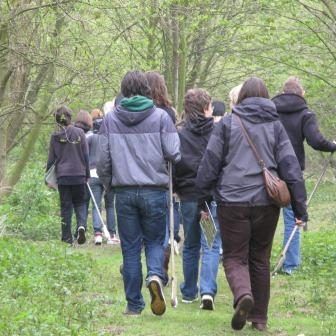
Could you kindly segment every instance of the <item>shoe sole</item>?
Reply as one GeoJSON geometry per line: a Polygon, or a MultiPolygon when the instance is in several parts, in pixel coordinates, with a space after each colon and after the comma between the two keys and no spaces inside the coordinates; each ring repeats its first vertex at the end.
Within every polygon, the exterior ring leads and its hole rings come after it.
{"type": "Polygon", "coordinates": [[[151,309],[153,313],[154,314],[159,316],[164,314],[166,309],[166,304],[165,300],[161,286],[159,282],[155,280],[153,280],[148,284],[148,288],[151,296],[151,309]]]}
{"type": "Polygon", "coordinates": [[[240,330],[245,326],[247,318],[249,313],[252,309],[254,304],[253,301],[252,297],[248,296],[246,296],[241,299],[236,308],[231,323],[232,329],[236,330],[240,330]]]}
{"type": "Polygon", "coordinates": [[[206,310],[214,310],[214,305],[212,300],[208,299],[204,299],[203,301],[202,299],[202,305],[201,309],[206,310]]]}
{"type": "Polygon", "coordinates": [[[182,299],[182,301],[181,299],[182,303],[188,304],[191,304],[198,301],[198,299],[196,298],[192,300],[182,299]]]}
{"type": "Polygon", "coordinates": [[[84,244],[86,240],[85,234],[85,230],[84,229],[80,229],[79,228],[78,233],[77,243],[80,245],[84,244]]]}

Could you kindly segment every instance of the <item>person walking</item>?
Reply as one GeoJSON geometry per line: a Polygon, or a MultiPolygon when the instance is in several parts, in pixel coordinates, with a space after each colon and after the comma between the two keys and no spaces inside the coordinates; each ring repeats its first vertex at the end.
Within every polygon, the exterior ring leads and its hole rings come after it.
{"type": "Polygon", "coordinates": [[[86,193],[86,183],[90,176],[88,151],[88,147],[84,132],[82,129],[72,126],[71,121],[72,112],[67,106],[60,106],[55,113],[55,120],[60,129],[52,134],[50,142],[48,159],[47,164],[47,172],[53,164],[55,164],[58,188],[60,200],[62,227],[62,233],[61,240],[72,245],[74,239],[71,228],[72,213],[74,208],[76,216],[77,224],[77,228],[74,236],[79,244],[84,244],[86,240],[85,234],[87,222],[86,193]]]}
{"type": "Polygon", "coordinates": [[[279,119],[274,103],[269,99],[269,95],[266,87],[262,80],[256,77],[252,77],[245,81],[240,91],[237,103],[232,109],[232,113],[221,120],[211,136],[197,175],[197,186],[202,189],[215,189],[217,204],[217,212],[223,245],[223,261],[226,277],[234,297],[233,306],[235,310],[232,318],[231,325],[233,329],[238,330],[243,328],[247,320],[252,321],[252,327],[261,331],[266,329],[268,307],[270,295],[270,259],[272,243],[277,224],[280,209],[269,198],[266,191],[261,168],[242,130],[241,121],[255,145],[267,168],[286,182],[291,195],[291,202],[298,225],[308,220],[306,209],[306,192],[300,166],[285,130],[279,119]]]}
{"type": "Polygon", "coordinates": [[[204,192],[196,186],[195,182],[199,165],[214,127],[214,122],[212,104],[210,95],[204,89],[193,89],[188,90],[184,98],[184,113],[185,119],[178,128],[178,132],[181,144],[181,161],[175,165],[174,184],[174,188],[180,199],[182,219],[184,234],[183,257],[183,269],[184,281],[180,286],[182,297],[182,302],[187,303],[191,303],[197,300],[199,290],[201,297],[201,309],[214,310],[214,299],[217,292],[217,283],[216,281],[219,262],[221,242],[219,232],[216,236],[212,246],[208,246],[200,225],[201,216],[206,217],[206,207],[204,203],[206,200],[210,207],[212,200],[211,193],[204,192]],[[200,287],[198,290],[198,281],[200,254],[200,250],[202,250],[202,255],[200,277],[200,287]]]}
{"type": "Polygon", "coordinates": [[[139,315],[146,305],[141,292],[142,284],[141,248],[144,244],[147,268],[146,283],[151,296],[151,310],[156,315],[164,314],[166,307],[162,286],[164,278],[163,265],[164,243],[166,231],[167,203],[167,193],[169,182],[167,166],[167,160],[175,163],[180,160],[179,141],[175,126],[166,112],[154,106],[149,85],[144,73],[139,71],[130,71],[124,77],[121,83],[121,92],[124,97],[114,110],[107,114],[103,121],[100,131],[100,151],[97,163],[97,172],[107,191],[112,188],[115,193],[115,202],[118,228],[123,258],[123,273],[124,287],[127,303],[125,314],[130,315],[139,315]]]}
{"type": "MultiPolygon", "coordinates": [[[[334,152],[336,149],[336,143],[326,140],[319,129],[315,113],[310,110],[304,97],[305,92],[298,78],[291,75],[286,81],[283,86],[283,92],[272,99],[276,107],[281,121],[286,131],[293,146],[296,155],[300,164],[301,170],[304,171],[305,167],[305,158],[304,143],[305,141],[315,150],[327,152],[334,152]]],[[[301,265],[300,240],[300,230],[297,230],[288,248],[282,270],[285,274],[290,275],[301,265]]],[[[284,236],[283,245],[285,246],[295,225],[295,217],[291,206],[283,208],[284,228],[284,236]]]]}

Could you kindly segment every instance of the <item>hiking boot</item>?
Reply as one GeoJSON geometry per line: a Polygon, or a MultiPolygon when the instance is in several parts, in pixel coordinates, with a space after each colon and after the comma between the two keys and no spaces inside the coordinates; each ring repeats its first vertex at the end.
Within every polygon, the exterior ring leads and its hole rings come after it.
{"type": "Polygon", "coordinates": [[[235,309],[235,311],[232,318],[231,325],[234,330],[240,330],[245,326],[247,318],[249,313],[252,309],[254,305],[253,298],[249,294],[245,295],[239,300],[235,309]]]}
{"type": "Polygon", "coordinates": [[[214,310],[214,300],[212,296],[207,294],[203,295],[202,294],[201,301],[200,309],[209,310],[214,310]]]}
{"type": "Polygon", "coordinates": [[[165,299],[162,288],[162,284],[160,278],[157,276],[150,276],[148,279],[147,284],[151,297],[151,309],[154,315],[163,315],[166,309],[166,304],[165,299]]]}
{"type": "Polygon", "coordinates": [[[116,245],[120,244],[120,241],[116,234],[110,234],[110,238],[107,240],[107,244],[110,245],[116,245]]]}
{"type": "Polygon", "coordinates": [[[198,297],[196,297],[192,299],[188,298],[182,298],[182,303],[191,304],[197,301],[198,301],[198,297]]]}
{"type": "Polygon", "coordinates": [[[141,315],[141,311],[134,311],[130,310],[127,306],[125,310],[123,313],[123,315],[128,316],[130,316],[137,317],[141,315]]]}
{"type": "Polygon", "coordinates": [[[81,225],[78,229],[77,243],[80,245],[84,244],[86,241],[85,232],[85,228],[82,226],[81,225]]]}
{"type": "Polygon", "coordinates": [[[96,233],[94,239],[95,246],[96,245],[101,245],[102,243],[102,239],[103,241],[102,236],[102,234],[100,233],[96,233]]]}
{"type": "Polygon", "coordinates": [[[262,323],[252,322],[252,328],[257,330],[260,331],[266,331],[267,327],[266,323],[262,323]]]}

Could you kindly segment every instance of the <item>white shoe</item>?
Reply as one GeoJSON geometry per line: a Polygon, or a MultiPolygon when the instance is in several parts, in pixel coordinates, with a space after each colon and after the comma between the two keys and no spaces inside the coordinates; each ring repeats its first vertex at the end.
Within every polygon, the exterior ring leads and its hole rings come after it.
{"type": "Polygon", "coordinates": [[[116,245],[120,244],[120,240],[119,239],[116,235],[117,234],[111,234],[109,239],[107,240],[107,244],[112,245],[116,245]]]}
{"type": "Polygon", "coordinates": [[[102,235],[98,233],[98,234],[95,235],[94,240],[95,245],[101,245],[102,243],[102,235]]]}
{"type": "Polygon", "coordinates": [[[212,296],[207,294],[203,295],[202,294],[201,301],[200,309],[209,310],[214,310],[214,300],[212,296]]]}

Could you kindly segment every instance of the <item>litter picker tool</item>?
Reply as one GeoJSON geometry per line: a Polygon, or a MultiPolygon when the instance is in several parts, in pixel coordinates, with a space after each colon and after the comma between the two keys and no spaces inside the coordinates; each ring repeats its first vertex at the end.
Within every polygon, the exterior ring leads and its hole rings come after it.
{"type": "Polygon", "coordinates": [[[106,238],[107,239],[111,239],[110,234],[107,228],[101,215],[100,209],[99,209],[94,196],[91,188],[88,182],[86,184],[90,193],[90,195],[96,209],[101,222],[102,228],[103,233],[106,238]]]}
{"type": "Polygon", "coordinates": [[[174,219],[173,196],[172,173],[172,163],[168,161],[169,179],[169,220],[170,242],[170,252],[171,286],[171,307],[176,308],[178,304],[177,293],[177,283],[175,263],[174,244],[174,219]]]}
{"type": "MultiPolygon", "coordinates": [[[[277,263],[274,269],[271,274],[273,276],[277,273],[282,266],[285,260],[286,254],[288,250],[290,244],[296,232],[299,228],[302,225],[295,225],[291,233],[287,242],[280,255],[277,263]]],[[[330,153],[329,157],[326,159],[320,176],[319,177],[309,197],[307,203],[307,207],[308,207],[314,194],[316,191],[324,175],[329,164],[330,164],[333,153],[330,153]]],[[[304,223],[303,227],[306,232],[307,230],[307,223],[304,223]]]]}

